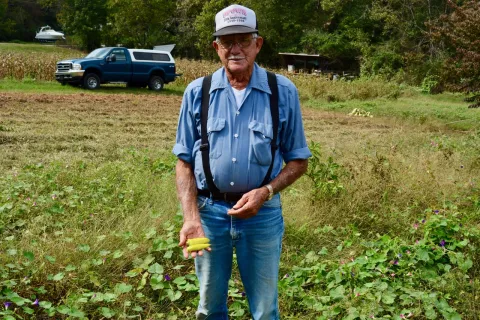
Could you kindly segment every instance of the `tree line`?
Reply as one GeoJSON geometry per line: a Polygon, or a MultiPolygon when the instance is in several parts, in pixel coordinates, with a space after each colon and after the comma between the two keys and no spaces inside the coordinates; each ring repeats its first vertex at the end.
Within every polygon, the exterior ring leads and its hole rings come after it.
{"type": "MultiPolygon", "coordinates": [[[[262,63],[273,66],[279,63],[278,52],[285,52],[318,54],[332,61],[338,61],[357,66],[363,76],[382,76],[389,80],[398,79],[413,84],[428,86],[433,92],[447,88],[462,91],[474,91],[479,89],[480,67],[480,7],[479,1],[447,0],[240,0],[236,2],[256,10],[260,33],[266,40],[258,59],[262,63]]],[[[176,43],[175,55],[190,58],[215,58],[211,44],[215,13],[233,2],[224,0],[0,0],[0,41],[31,41],[39,27],[46,24],[64,31],[69,41],[85,50],[91,50],[102,45],[118,45],[135,48],[150,48],[158,44],[176,43]]]]}

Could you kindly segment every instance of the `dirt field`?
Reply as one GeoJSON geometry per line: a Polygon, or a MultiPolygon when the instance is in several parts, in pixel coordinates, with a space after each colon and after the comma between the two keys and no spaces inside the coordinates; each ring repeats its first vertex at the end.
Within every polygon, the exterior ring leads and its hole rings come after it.
{"type": "Polygon", "coordinates": [[[174,142],[175,130],[181,98],[174,96],[164,96],[119,94],[115,95],[98,94],[94,95],[81,93],[64,95],[50,94],[34,94],[0,93],[0,163],[3,168],[21,165],[25,162],[34,161],[68,160],[73,158],[112,157],[116,149],[130,147],[169,150],[174,142]]]}
{"type": "MultiPolygon", "coordinates": [[[[181,97],[162,95],[105,94],[101,93],[52,94],[0,93],[0,168],[6,169],[30,163],[57,161],[69,161],[73,159],[114,158],[118,150],[127,148],[146,149],[169,154],[174,143],[176,126],[181,97]]],[[[411,135],[420,134],[425,140],[429,134],[428,128],[399,123],[393,119],[352,117],[344,114],[308,109],[303,109],[307,139],[321,143],[324,149],[349,152],[354,152],[363,146],[389,153],[391,149],[401,146],[406,130],[411,135]]],[[[413,147],[410,140],[404,147],[408,148],[413,147]]]]}

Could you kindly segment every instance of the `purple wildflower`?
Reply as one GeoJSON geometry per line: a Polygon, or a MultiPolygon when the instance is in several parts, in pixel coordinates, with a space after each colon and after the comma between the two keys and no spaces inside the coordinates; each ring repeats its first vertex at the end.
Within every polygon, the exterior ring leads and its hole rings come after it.
{"type": "Polygon", "coordinates": [[[247,293],[243,292],[241,293],[242,297],[245,297],[247,295],[245,294],[247,293]]]}
{"type": "Polygon", "coordinates": [[[418,229],[418,225],[416,222],[413,226],[413,227],[415,230],[418,229]]]}
{"type": "Polygon", "coordinates": [[[434,210],[434,213],[438,215],[439,211],[440,210],[434,210]]]}
{"type": "Polygon", "coordinates": [[[37,306],[39,305],[39,299],[37,298],[32,304],[32,305],[37,306]]]}
{"type": "Polygon", "coordinates": [[[400,252],[397,256],[400,258],[402,258],[402,254],[400,252]]]}
{"type": "Polygon", "coordinates": [[[4,305],[5,309],[8,309],[11,305],[13,303],[6,301],[8,302],[4,302],[4,305]]]}
{"type": "Polygon", "coordinates": [[[394,260],[393,264],[396,265],[398,265],[399,261],[398,260],[394,260]]]}
{"type": "Polygon", "coordinates": [[[446,242],[444,242],[446,241],[442,239],[440,242],[440,246],[443,247],[445,247],[446,242]]]}
{"type": "Polygon", "coordinates": [[[422,222],[423,225],[426,221],[425,219],[422,219],[421,223],[422,222]]]}
{"type": "Polygon", "coordinates": [[[171,278],[167,273],[164,277],[165,280],[167,281],[171,281],[171,278]]]}

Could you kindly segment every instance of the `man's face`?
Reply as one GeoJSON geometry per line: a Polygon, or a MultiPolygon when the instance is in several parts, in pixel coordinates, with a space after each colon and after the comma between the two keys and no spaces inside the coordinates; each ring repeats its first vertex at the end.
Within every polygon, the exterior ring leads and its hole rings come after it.
{"type": "Polygon", "coordinates": [[[260,50],[263,44],[263,38],[257,37],[255,40],[252,34],[249,33],[245,34],[239,34],[220,36],[219,40],[212,43],[225,68],[233,75],[240,75],[246,73],[251,73],[256,57],[260,50]]]}

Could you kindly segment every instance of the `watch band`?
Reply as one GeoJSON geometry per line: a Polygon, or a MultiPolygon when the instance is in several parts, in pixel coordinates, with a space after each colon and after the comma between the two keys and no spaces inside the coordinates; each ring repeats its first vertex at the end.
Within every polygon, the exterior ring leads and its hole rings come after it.
{"type": "Polygon", "coordinates": [[[270,184],[266,184],[265,186],[268,190],[269,191],[269,195],[267,199],[267,201],[272,199],[272,198],[274,194],[273,188],[270,184]]]}

